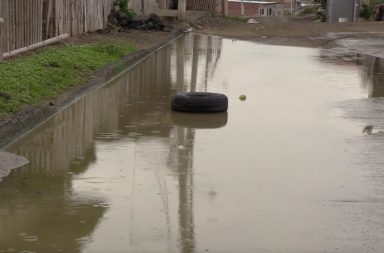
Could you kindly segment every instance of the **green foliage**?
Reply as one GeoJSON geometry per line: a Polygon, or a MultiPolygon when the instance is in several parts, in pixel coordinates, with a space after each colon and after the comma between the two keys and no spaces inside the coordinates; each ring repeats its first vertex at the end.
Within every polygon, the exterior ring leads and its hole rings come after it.
{"type": "Polygon", "coordinates": [[[326,22],[326,13],[325,9],[321,8],[319,8],[318,10],[317,8],[316,17],[315,19],[320,20],[322,22],[326,22]]]}
{"type": "Polygon", "coordinates": [[[317,10],[316,15],[316,19],[321,21],[322,22],[326,22],[327,17],[326,16],[326,10],[327,0],[315,0],[316,3],[320,4],[320,6],[317,10]]]}
{"type": "Polygon", "coordinates": [[[370,8],[374,8],[373,7],[378,4],[383,4],[384,2],[384,0],[370,0],[369,5],[370,8]]]}
{"type": "Polygon", "coordinates": [[[376,5],[383,4],[384,2],[384,0],[370,0],[369,3],[370,4],[367,4],[363,2],[361,5],[361,7],[359,13],[359,17],[363,18],[367,20],[369,20],[374,14],[374,8],[376,5]]]}
{"type": "Polygon", "coordinates": [[[366,19],[366,20],[370,19],[370,18],[372,14],[372,10],[367,4],[363,3],[362,4],[359,14],[360,17],[366,19]]]}
{"type": "Polygon", "coordinates": [[[315,0],[315,3],[319,3],[321,7],[321,8],[326,9],[327,0],[315,0]]]}
{"type": "Polygon", "coordinates": [[[119,9],[125,13],[128,17],[133,18],[136,14],[133,10],[129,9],[128,8],[128,0],[115,0],[114,5],[119,7],[119,9]]]}
{"type": "Polygon", "coordinates": [[[291,10],[287,9],[284,9],[283,13],[285,17],[286,16],[292,16],[292,14],[291,10]]]}
{"type": "Polygon", "coordinates": [[[135,50],[133,46],[127,43],[102,43],[104,44],[84,45],[68,45],[55,48],[47,48],[39,50],[27,56],[13,59],[0,63],[0,116],[20,110],[23,106],[30,105],[36,105],[48,98],[54,97],[72,87],[85,83],[96,70],[105,65],[119,59],[125,55],[135,50]]]}
{"type": "Polygon", "coordinates": [[[116,4],[119,6],[120,10],[127,10],[128,8],[128,0],[116,0],[115,3],[116,4]]]}
{"type": "Polygon", "coordinates": [[[305,7],[304,7],[301,13],[303,15],[305,15],[316,14],[317,10],[317,8],[308,6],[307,6],[305,7]]]}

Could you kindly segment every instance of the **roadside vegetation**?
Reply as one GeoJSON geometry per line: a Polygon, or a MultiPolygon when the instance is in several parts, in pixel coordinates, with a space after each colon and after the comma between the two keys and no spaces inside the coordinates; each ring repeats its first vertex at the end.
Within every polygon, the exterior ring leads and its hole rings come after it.
{"type": "Polygon", "coordinates": [[[382,5],[384,6],[384,0],[372,0],[368,3],[370,4],[367,4],[363,2],[360,9],[359,16],[360,17],[366,19],[364,20],[368,20],[372,19],[378,21],[382,21],[384,17],[383,18],[383,13],[380,13],[380,7],[377,6],[382,5]]]}
{"type": "Polygon", "coordinates": [[[322,22],[326,22],[327,17],[326,16],[326,10],[327,0],[315,0],[315,3],[318,3],[320,5],[318,9],[317,10],[316,15],[316,19],[322,22]]]}
{"type": "Polygon", "coordinates": [[[52,98],[66,91],[72,87],[84,84],[96,70],[107,64],[117,60],[129,53],[135,51],[135,47],[130,44],[121,42],[123,43],[107,43],[80,45],[81,44],[67,45],[63,45],[41,49],[29,54],[0,63],[0,117],[17,111],[21,109],[25,106],[36,105],[50,98],[52,98]]]}

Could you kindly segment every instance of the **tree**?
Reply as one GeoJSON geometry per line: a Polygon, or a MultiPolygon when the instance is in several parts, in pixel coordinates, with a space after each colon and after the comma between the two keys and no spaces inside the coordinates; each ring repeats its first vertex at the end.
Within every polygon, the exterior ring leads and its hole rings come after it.
{"type": "Polygon", "coordinates": [[[320,4],[320,7],[324,9],[326,9],[327,0],[315,0],[316,3],[320,4]]]}
{"type": "Polygon", "coordinates": [[[326,22],[326,12],[327,0],[315,0],[316,3],[320,4],[320,8],[319,6],[317,13],[316,14],[316,18],[322,22],[326,22]]]}
{"type": "Polygon", "coordinates": [[[361,8],[359,14],[359,16],[367,20],[371,17],[372,13],[372,11],[367,4],[363,3],[362,2],[361,8]]]}

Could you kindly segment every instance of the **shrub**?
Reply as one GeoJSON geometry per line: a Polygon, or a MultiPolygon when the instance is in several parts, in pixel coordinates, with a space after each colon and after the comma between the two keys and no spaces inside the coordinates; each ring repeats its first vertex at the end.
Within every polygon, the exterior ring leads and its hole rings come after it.
{"type": "Polygon", "coordinates": [[[305,7],[304,7],[301,13],[302,15],[306,15],[315,14],[317,12],[317,8],[308,6],[307,6],[305,7]]]}
{"type": "Polygon", "coordinates": [[[125,13],[128,17],[132,19],[136,14],[133,10],[129,9],[128,8],[128,1],[130,0],[115,0],[114,3],[114,5],[119,7],[119,11],[120,10],[125,13]]]}
{"type": "Polygon", "coordinates": [[[366,19],[366,20],[370,19],[371,15],[372,15],[372,11],[367,4],[363,3],[362,4],[359,14],[359,17],[366,19]]]}

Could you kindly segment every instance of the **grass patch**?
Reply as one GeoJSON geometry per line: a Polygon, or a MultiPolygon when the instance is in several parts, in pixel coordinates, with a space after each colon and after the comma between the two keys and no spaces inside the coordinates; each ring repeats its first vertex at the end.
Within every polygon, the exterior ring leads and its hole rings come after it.
{"type": "Polygon", "coordinates": [[[7,61],[0,64],[0,117],[10,113],[15,112],[28,105],[36,105],[48,98],[54,97],[64,92],[72,87],[84,84],[96,70],[105,65],[119,59],[129,53],[136,50],[131,44],[125,43],[102,43],[90,45],[67,45],[54,48],[51,47],[38,50],[29,55],[7,61]]]}

